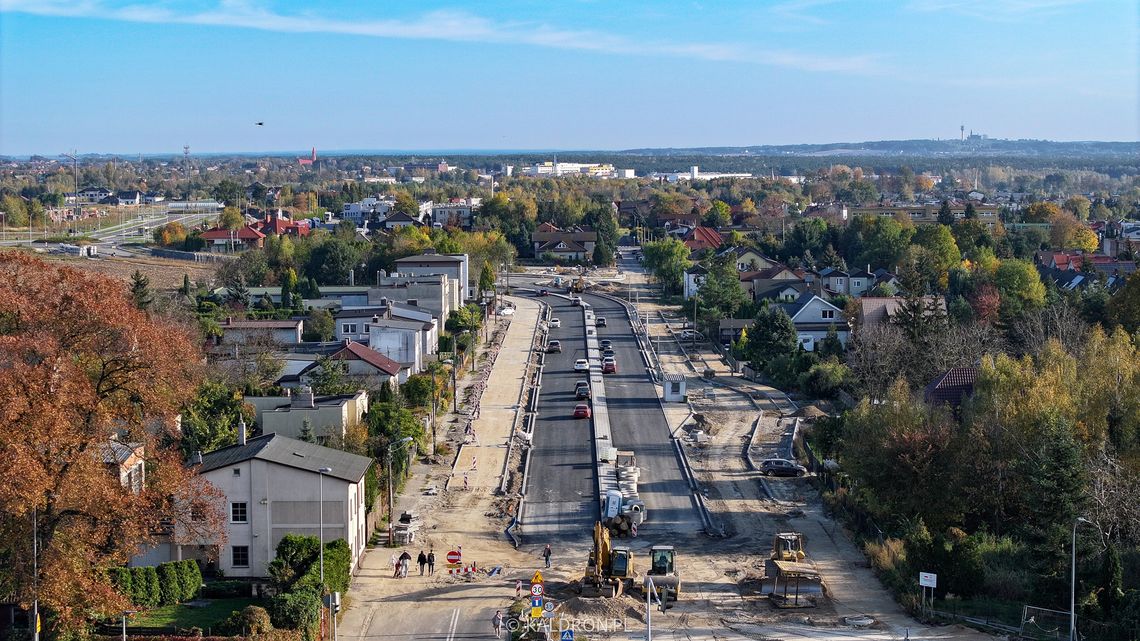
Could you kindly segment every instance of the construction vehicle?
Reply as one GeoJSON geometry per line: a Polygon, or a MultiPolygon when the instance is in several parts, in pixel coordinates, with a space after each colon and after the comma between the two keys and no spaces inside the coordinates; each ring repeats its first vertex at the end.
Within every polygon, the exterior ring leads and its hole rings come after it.
{"type": "Polygon", "coordinates": [[[584,276],[580,275],[579,274],[578,278],[572,281],[569,286],[569,293],[581,293],[585,291],[586,287],[586,282],[584,276]]]}
{"type": "Polygon", "coordinates": [[[675,565],[675,550],[673,545],[655,545],[650,548],[650,564],[646,574],[646,579],[651,579],[661,601],[666,604],[670,599],[674,601],[678,600],[681,587],[681,579],[680,574],[675,565]]]}
{"type": "Polygon", "coordinates": [[[774,534],[772,546],[772,551],[770,557],[773,560],[789,562],[805,562],[807,557],[804,545],[804,537],[801,533],[795,532],[783,532],[774,534]]]}
{"type": "Polygon", "coordinates": [[[628,546],[611,546],[609,529],[599,520],[594,526],[593,537],[594,547],[590,554],[586,571],[579,586],[579,593],[588,596],[597,596],[612,598],[631,591],[636,577],[632,552],[628,546]]]}

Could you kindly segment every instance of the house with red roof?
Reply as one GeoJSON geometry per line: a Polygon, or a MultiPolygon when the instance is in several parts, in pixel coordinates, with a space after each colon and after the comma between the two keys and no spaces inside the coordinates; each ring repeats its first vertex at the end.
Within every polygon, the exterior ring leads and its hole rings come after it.
{"type": "Polygon", "coordinates": [[[252,225],[256,229],[266,235],[284,236],[288,235],[298,237],[308,236],[311,232],[309,220],[293,221],[279,210],[276,214],[269,214],[252,225]]]}
{"type": "Polygon", "coordinates": [[[686,233],[682,239],[684,243],[691,251],[714,250],[720,247],[724,241],[720,234],[713,228],[701,226],[697,226],[686,233]]]}
{"type": "Polygon", "coordinates": [[[251,225],[247,225],[235,230],[218,227],[210,229],[202,233],[201,238],[206,241],[208,250],[212,252],[223,252],[259,248],[263,248],[266,235],[251,225]]]}

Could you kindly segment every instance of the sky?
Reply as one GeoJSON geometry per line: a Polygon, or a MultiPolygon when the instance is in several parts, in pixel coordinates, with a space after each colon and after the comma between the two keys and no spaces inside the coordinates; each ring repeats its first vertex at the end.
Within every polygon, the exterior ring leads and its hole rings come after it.
{"type": "Polygon", "coordinates": [[[303,150],[560,149],[612,150],[645,147],[733,146],[958,137],[959,126],[997,138],[1130,141],[1140,140],[1140,2],[1125,0],[485,0],[474,2],[409,0],[0,0],[0,155],[79,153],[181,153],[184,144],[199,153],[303,150]]]}

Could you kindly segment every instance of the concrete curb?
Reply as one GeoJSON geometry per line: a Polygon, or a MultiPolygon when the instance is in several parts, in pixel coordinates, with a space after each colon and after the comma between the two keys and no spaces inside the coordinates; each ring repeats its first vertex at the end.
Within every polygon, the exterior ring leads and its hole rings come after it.
{"type": "Polygon", "coordinates": [[[508,479],[508,469],[510,465],[510,460],[513,453],[515,437],[518,429],[519,415],[523,408],[523,399],[528,388],[528,380],[530,373],[531,357],[534,351],[536,341],[538,337],[538,331],[544,316],[545,304],[539,301],[539,313],[532,333],[532,337],[527,358],[527,369],[523,376],[523,382],[520,388],[510,433],[508,437],[508,447],[500,477],[499,494],[505,493],[508,479]]]}
{"type": "Polygon", "coordinates": [[[698,507],[698,511],[705,529],[706,534],[710,536],[723,535],[723,531],[718,533],[715,527],[704,498],[683,446],[680,440],[673,437],[672,441],[683,471],[698,507]]]}
{"type": "Polygon", "coordinates": [[[760,422],[763,417],[762,409],[754,422],[747,441],[743,448],[742,455],[749,469],[754,472],[758,470],[751,456],[751,450],[754,445],[760,422]]]}

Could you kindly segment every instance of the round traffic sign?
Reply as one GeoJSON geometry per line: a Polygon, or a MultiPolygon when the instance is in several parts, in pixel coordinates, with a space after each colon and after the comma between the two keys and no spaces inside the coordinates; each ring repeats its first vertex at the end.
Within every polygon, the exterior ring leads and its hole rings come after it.
{"type": "Polygon", "coordinates": [[[532,584],[530,589],[532,596],[538,597],[543,595],[544,590],[542,584],[532,584]]]}
{"type": "Polygon", "coordinates": [[[461,552],[453,550],[448,552],[446,558],[449,563],[459,563],[461,560],[461,552]]]}

